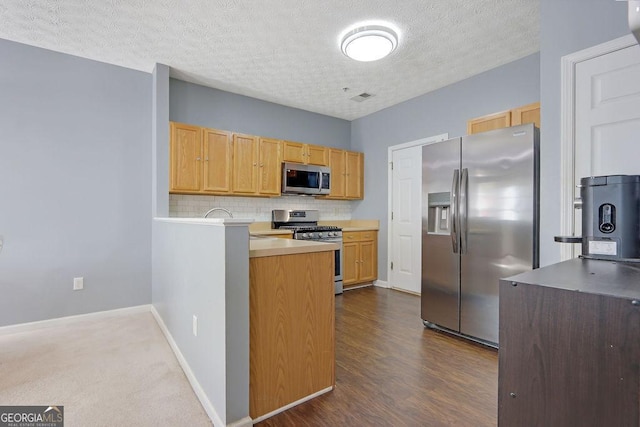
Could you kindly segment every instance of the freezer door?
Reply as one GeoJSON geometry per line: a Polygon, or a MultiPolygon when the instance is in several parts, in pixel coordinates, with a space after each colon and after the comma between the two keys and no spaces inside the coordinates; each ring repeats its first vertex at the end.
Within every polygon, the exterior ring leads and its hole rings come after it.
{"type": "Polygon", "coordinates": [[[463,137],[462,146],[461,199],[466,201],[466,207],[461,205],[461,333],[493,343],[498,343],[498,296],[499,280],[537,267],[537,188],[537,130],[531,125],[523,125],[463,137]]]}
{"type": "Polygon", "coordinates": [[[422,319],[448,329],[459,331],[459,253],[459,239],[457,219],[453,213],[457,198],[458,191],[461,138],[455,138],[450,140],[424,146],[422,154],[423,169],[422,184],[422,263],[421,308],[422,319]]]}

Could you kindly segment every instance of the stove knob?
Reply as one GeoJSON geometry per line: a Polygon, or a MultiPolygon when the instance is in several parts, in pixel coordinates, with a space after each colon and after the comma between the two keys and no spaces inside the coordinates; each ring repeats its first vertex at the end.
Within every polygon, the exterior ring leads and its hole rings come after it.
{"type": "Polygon", "coordinates": [[[308,234],[306,233],[302,233],[302,237],[304,238],[308,237],[308,234]]]}
{"type": "Polygon", "coordinates": [[[317,233],[309,233],[309,237],[311,238],[315,238],[317,235],[317,233]]]}
{"type": "Polygon", "coordinates": [[[328,234],[330,237],[338,235],[334,232],[329,232],[328,234]]]}

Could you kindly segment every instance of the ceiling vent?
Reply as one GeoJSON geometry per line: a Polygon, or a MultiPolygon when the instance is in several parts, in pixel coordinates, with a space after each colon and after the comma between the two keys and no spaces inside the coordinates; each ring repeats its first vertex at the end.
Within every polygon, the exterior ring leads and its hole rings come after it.
{"type": "Polygon", "coordinates": [[[350,99],[357,102],[362,102],[374,96],[376,96],[375,95],[364,92],[360,94],[351,98],[350,99]]]}

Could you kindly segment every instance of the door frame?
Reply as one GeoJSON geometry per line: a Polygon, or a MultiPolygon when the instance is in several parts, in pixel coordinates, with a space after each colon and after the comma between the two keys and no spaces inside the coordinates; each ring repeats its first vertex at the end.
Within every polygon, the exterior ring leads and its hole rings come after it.
{"type": "Polygon", "coordinates": [[[393,225],[391,217],[391,213],[393,209],[393,180],[392,163],[394,151],[399,151],[404,149],[427,145],[443,141],[449,139],[448,133],[441,134],[408,142],[395,145],[388,147],[388,181],[387,226],[388,233],[387,238],[387,282],[385,287],[390,288],[392,287],[391,282],[392,275],[391,268],[391,259],[393,259],[393,225]]]}
{"type": "MultiPolygon", "coordinates": [[[[633,35],[628,35],[561,57],[561,123],[560,136],[561,154],[560,158],[561,164],[561,225],[560,235],[567,236],[572,234],[574,218],[574,189],[576,184],[575,179],[575,88],[576,64],[585,61],[636,45],[638,42],[633,35]]],[[[561,261],[567,260],[575,257],[574,245],[564,244],[561,247],[561,261]]]]}

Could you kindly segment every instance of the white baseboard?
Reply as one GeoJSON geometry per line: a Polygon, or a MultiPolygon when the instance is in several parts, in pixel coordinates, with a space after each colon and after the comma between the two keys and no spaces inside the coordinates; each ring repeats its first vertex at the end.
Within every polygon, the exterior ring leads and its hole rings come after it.
{"type": "Polygon", "coordinates": [[[253,421],[250,417],[246,417],[239,420],[238,421],[228,424],[227,423],[227,427],[249,427],[253,425],[253,421]]]}
{"type": "Polygon", "coordinates": [[[387,281],[377,280],[374,282],[374,286],[380,287],[383,288],[390,288],[390,286],[388,282],[387,281]]]}
{"type": "Polygon", "coordinates": [[[357,289],[359,289],[373,286],[373,283],[371,282],[356,286],[351,286],[347,288],[344,288],[343,291],[345,292],[357,289]]]}
{"type": "Polygon", "coordinates": [[[28,332],[51,327],[64,325],[87,320],[97,320],[111,317],[137,313],[147,312],[151,311],[152,306],[148,304],[117,309],[63,317],[33,322],[19,324],[0,327],[0,336],[24,332],[28,332]]]}
{"type": "Polygon", "coordinates": [[[421,294],[420,292],[416,292],[401,288],[396,287],[392,287],[389,289],[392,289],[396,291],[401,292],[408,294],[417,296],[421,296],[421,294]]]}
{"type": "MultiPolygon", "coordinates": [[[[151,306],[150,309],[159,326],[173,351],[191,386],[207,414],[213,423],[215,427],[224,427],[225,423],[223,422],[193,373],[188,363],[184,357],[155,307],[151,306]]],[[[237,424],[237,427],[245,427],[244,419],[232,424],[235,427],[237,423],[243,422],[242,424],[237,424]]],[[[253,425],[250,422],[247,426],[253,425]]]]}
{"type": "Polygon", "coordinates": [[[253,423],[258,423],[273,416],[285,411],[293,407],[310,400],[316,397],[333,390],[333,386],[321,390],[289,404],[284,406],[264,415],[257,418],[253,420],[253,423]]]}

